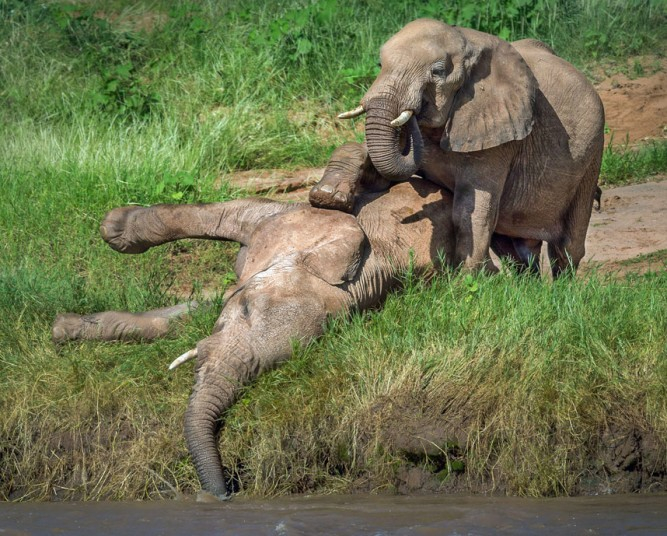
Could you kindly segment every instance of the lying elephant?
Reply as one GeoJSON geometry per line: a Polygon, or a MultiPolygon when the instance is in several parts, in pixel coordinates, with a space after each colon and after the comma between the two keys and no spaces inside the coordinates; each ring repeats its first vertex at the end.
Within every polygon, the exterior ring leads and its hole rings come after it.
{"type": "MultiPolygon", "coordinates": [[[[370,162],[385,180],[403,181],[414,174],[450,189],[455,194],[452,212],[455,228],[455,260],[470,269],[490,267],[489,250],[494,232],[503,234],[505,246],[524,258],[525,265],[538,256],[543,241],[547,242],[554,277],[572,265],[575,269],[584,255],[585,239],[601,163],[603,146],[604,112],[600,98],[585,76],[539,41],[528,39],[510,43],[491,35],[425,18],[409,23],[386,42],[380,50],[381,72],[355,110],[341,114],[340,119],[366,115],[366,140],[370,162]]],[[[331,208],[349,209],[350,185],[333,177],[316,186],[314,203],[331,208]]]]}
{"type": "MultiPolygon", "coordinates": [[[[195,383],[185,415],[185,437],[203,489],[222,499],[229,497],[216,440],[221,415],[237,399],[241,386],[291,357],[294,339],[304,343],[322,334],[328,316],[376,306],[398,284],[408,265],[424,277],[433,274],[441,261],[452,256],[451,195],[429,182],[417,179],[395,185],[384,194],[358,191],[354,215],[311,207],[307,204],[290,204],[258,198],[210,204],[117,208],[108,213],[101,225],[101,234],[113,249],[126,253],[141,253],[154,246],[179,239],[196,238],[237,241],[242,244],[235,267],[239,282],[225,293],[225,304],[210,336],[172,363],[172,367],[196,356],[195,383]]],[[[153,338],[167,333],[170,318],[185,313],[187,305],[140,313],[105,312],[81,317],[71,314],[58,316],[53,327],[54,340],[153,338]]]]}

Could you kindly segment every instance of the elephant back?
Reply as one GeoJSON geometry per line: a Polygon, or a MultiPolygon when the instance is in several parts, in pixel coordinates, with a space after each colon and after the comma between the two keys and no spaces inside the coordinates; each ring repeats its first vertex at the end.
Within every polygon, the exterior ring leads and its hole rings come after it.
{"type": "Polygon", "coordinates": [[[383,194],[365,194],[357,205],[357,221],[368,237],[374,255],[384,259],[398,269],[406,267],[411,263],[416,270],[427,271],[440,264],[440,260],[453,258],[454,235],[451,221],[452,195],[446,190],[428,181],[414,178],[406,182],[394,184],[391,188],[391,195],[383,194]]]}

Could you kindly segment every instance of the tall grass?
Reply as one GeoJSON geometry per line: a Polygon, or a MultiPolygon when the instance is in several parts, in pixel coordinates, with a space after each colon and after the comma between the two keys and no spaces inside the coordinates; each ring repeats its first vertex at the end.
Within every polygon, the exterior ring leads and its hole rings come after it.
{"type": "Polygon", "coordinates": [[[667,303],[664,292],[667,281],[664,271],[645,280],[562,280],[552,285],[528,278],[439,279],[427,289],[418,283],[388,301],[382,312],[357,316],[349,322],[338,323],[326,337],[276,373],[261,379],[245,401],[232,410],[221,448],[252,492],[305,491],[324,486],[345,489],[352,482],[366,481],[369,489],[394,489],[398,480],[396,472],[406,458],[416,460],[402,449],[411,441],[420,465],[452,477],[452,459],[471,484],[482,483],[482,489],[529,495],[552,495],[576,493],[582,476],[600,463],[601,434],[610,427],[660,437],[663,467],[667,419],[665,379],[667,374],[667,303]],[[421,436],[423,453],[413,446],[421,436]]]}
{"type": "MultiPolygon", "coordinates": [[[[398,486],[400,468],[409,462],[435,473],[444,484],[461,473],[472,489],[528,495],[557,495],[577,493],[583,475],[598,472],[608,445],[602,438],[609,430],[653,440],[655,470],[664,472],[667,429],[667,271],[639,277],[566,279],[554,283],[514,276],[483,277],[443,276],[428,287],[408,279],[408,289],[390,297],[383,310],[334,322],[326,336],[253,385],[227,415],[220,446],[224,461],[242,492],[257,495],[310,491],[393,490],[398,486]]],[[[1,493],[4,498],[147,498],[194,491],[197,484],[181,433],[181,421],[192,378],[190,370],[167,373],[165,364],[204,333],[214,314],[214,307],[189,322],[181,339],[144,345],[75,344],[56,352],[48,343],[47,322],[32,322],[30,331],[21,328],[1,360],[3,409],[0,421],[1,493]]],[[[652,470],[646,457],[643,468],[652,470]]]]}
{"type": "MultiPolygon", "coordinates": [[[[334,121],[335,113],[354,105],[375,76],[378,46],[409,20],[427,15],[512,38],[541,37],[576,64],[626,53],[655,53],[666,39],[665,8],[661,2],[597,2],[544,0],[479,2],[280,2],[132,2],[117,0],[106,3],[0,0],[0,427],[0,498],[107,497],[149,497],[163,492],[165,480],[183,491],[194,486],[194,473],[183,444],[180,422],[191,379],[187,371],[167,376],[163,365],[206,335],[216,311],[198,311],[179,338],[147,345],[77,344],[55,349],[49,339],[50,325],[57,313],[121,309],[138,310],[167,305],[209,287],[222,290],[228,280],[234,248],[219,244],[176,243],[139,256],[119,256],[100,241],[97,228],[105,212],[116,205],[226,200],[242,194],[226,186],[225,175],[237,169],[322,165],[335,146],[360,136],[358,125],[334,121]]],[[[542,345],[559,349],[559,359],[590,363],[590,354],[602,363],[620,358],[629,368],[604,389],[610,394],[629,377],[647,378],[646,406],[630,406],[642,423],[664,431],[658,391],[650,374],[665,374],[642,348],[657,348],[664,323],[664,276],[630,282],[562,283],[573,287],[513,281],[483,282],[484,287],[515,300],[524,331],[537,334],[561,310],[582,311],[589,300],[596,304],[585,317],[609,326],[587,342],[578,330],[586,323],[563,324],[563,331],[530,339],[506,328],[497,302],[495,317],[474,292],[451,298],[466,284],[442,281],[422,296],[416,289],[390,300],[386,314],[354,317],[282,370],[263,379],[232,413],[222,446],[246,489],[263,493],[310,488],[312,482],[340,490],[365,474],[388,486],[396,452],[382,453],[370,411],[373,397],[413,392],[437,401],[436,385],[474,386],[487,374],[492,381],[480,401],[500,400],[495,390],[518,380],[508,372],[505,385],[493,362],[535,367],[519,349],[560,368],[565,363],[536,350],[542,345]],[[623,310],[637,300],[646,301],[644,332],[624,331],[616,347],[611,344],[620,320],[608,311],[623,310]],[[274,459],[263,448],[285,437],[288,430],[296,439],[274,459]],[[505,331],[514,334],[496,348],[486,336],[505,331]],[[610,300],[609,308],[585,293],[588,285],[610,300]],[[303,400],[301,420],[287,421],[271,404],[292,416],[303,400]],[[538,301],[520,304],[517,293],[525,291],[538,301]],[[413,348],[399,346],[398,333],[414,342],[413,348]],[[264,428],[247,412],[265,416],[264,428]],[[294,400],[279,394],[284,385],[294,400]]],[[[553,475],[511,487],[521,493],[554,492],[553,475]]],[[[497,460],[509,455],[501,439],[494,439],[497,460]]],[[[483,475],[482,455],[467,466],[483,475]]],[[[544,388],[534,403],[555,398],[544,388]]],[[[459,396],[449,386],[441,399],[459,396]]],[[[481,439],[468,445],[482,453],[481,439]]],[[[619,166],[607,158],[610,174],[619,166]]],[[[505,422],[518,424],[516,414],[505,422]]]]}
{"type": "Polygon", "coordinates": [[[626,143],[620,145],[615,144],[612,139],[604,150],[600,176],[600,183],[610,185],[620,185],[656,174],[667,172],[667,141],[653,141],[638,147],[631,147],[626,143]]]}

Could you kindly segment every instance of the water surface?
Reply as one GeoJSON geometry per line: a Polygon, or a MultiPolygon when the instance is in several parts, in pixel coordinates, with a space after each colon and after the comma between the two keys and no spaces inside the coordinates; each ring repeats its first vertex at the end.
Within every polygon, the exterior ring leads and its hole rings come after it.
{"type": "Polygon", "coordinates": [[[184,501],[59,503],[0,503],[0,536],[41,535],[104,536],[108,535],[165,536],[189,534],[196,535],[265,535],[288,536],[317,534],[322,535],[371,535],[376,536],[421,535],[487,535],[502,534],[525,535],[543,534],[592,535],[667,535],[667,495],[585,497],[560,499],[529,499],[440,495],[422,496],[338,496],[295,497],[267,500],[235,499],[227,503],[207,504],[184,501]]]}

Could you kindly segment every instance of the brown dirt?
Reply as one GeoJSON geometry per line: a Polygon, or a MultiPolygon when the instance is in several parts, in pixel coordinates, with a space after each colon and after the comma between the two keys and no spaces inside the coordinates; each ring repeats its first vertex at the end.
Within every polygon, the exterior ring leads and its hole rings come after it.
{"type": "Polygon", "coordinates": [[[586,254],[584,261],[588,268],[597,267],[603,264],[606,271],[613,270],[623,272],[643,272],[647,270],[666,269],[666,256],[653,254],[667,249],[667,181],[664,175],[655,178],[663,180],[605,190],[602,197],[601,210],[592,214],[586,241],[586,254]]]}
{"type": "Polygon", "coordinates": [[[643,59],[632,62],[643,72],[660,69],[652,74],[634,79],[622,72],[616,73],[600,82],[596,88],[604,103],[607,131],[605,138],[607,143],[613,138],[613,144],[622,144],[627,140],[631,145],[644,141],[667,138],[667,60],[643,59]]]}
{"type": "MultiPolygon", "coordinates": [[[[440,492],[457,493],[504,494],[508,491],[503,473],[474,476],[465,471],[466,459],[464,445],[468,442],[472,423],[461,420],[463,413],[451,419],[448,413],[425,407],[419,397],[410,396],[404,400],[392,400],[371,409],[381,427],[382,445],[401,454],[404,460],[396,474],[395,486],[398,492],[406,494],[440,492]]],[[[623,493],[650,493],[667,491],[667,469],[664,444],[653,431],[637,428],[625,429],[610,423],[595,437],[591,437],[586,462],[587,469],[578,477],[575,487],[568,492],[574,495],[593,495],[623,493]]]]}

